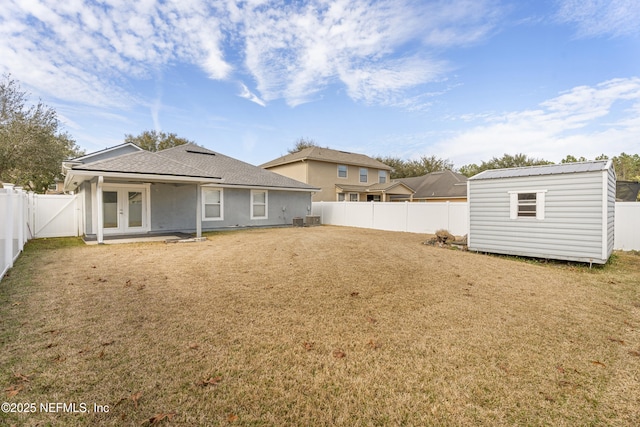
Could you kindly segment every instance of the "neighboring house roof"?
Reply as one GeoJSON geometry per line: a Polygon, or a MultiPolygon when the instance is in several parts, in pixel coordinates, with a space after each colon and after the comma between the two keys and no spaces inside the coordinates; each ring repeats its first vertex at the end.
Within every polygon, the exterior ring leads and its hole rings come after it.
{"type": "Polygon", "coordinates": [[[69,162],[75,162],[86,163],[93,158],[97,157],[99,158],[109,153],[113,153],[115,152],[122,151],[122,154],[129,152],[143,151],[143,149],[132,143],[128,142],[116,146],[110,147],[104,149],[80,156],[76,158],[70,159],[69,162]]]}
{"type": "Polygon", "coordinates": [[[466,182],[468,178],[461,174],[449,170],[434,172],[419,177],[403,178],[396,180],[415,190],[413,197],[415,199],[440,198],[464,198],[467,194],[466,182]]]}
{"type": "Polygon", "coordinates": [[[400,186],[406,187],[409,191],[413,192],[412,188],[405,184],[400,182],[392,182],[388,183],[377,183],[370,185],[356,185],[336,184],[336,187],[340,188],[344,192],[388,192],[400,186]]]}
{"type": "Polygon", "coordinates": [[[390,166],[368,156],[361,154],[318,147],[309,147],[296,152],[283,156],[261,165],[262,168],[268,168],[296,162],[310,160],[340,164],[361,166],[375,168],[383,170],[393,170],[390,166]]]}
{"type": "Polygon", "coordinates": [[[608,170],[611,166],[611,160],[599,160],[594,161],[570,163],[547,165],[500,169],[486,170],[468,179],[470,180],[491,179],[519,177],[534,176],[590,172],[608,170]]]}
{"type": "Polygon", "coordinates": [[[68,173],[73,174],[94,175],[125,174],[132,177],[139,176],[165,178],[172,178],[177,181],[199,179],[205,182],[236,186],[269,187],[311,190],[319,190],[309,185],[207,149],[190,143],[155,152],[151,152],[143,150],[85,164],[74,165],[68,173]]]}

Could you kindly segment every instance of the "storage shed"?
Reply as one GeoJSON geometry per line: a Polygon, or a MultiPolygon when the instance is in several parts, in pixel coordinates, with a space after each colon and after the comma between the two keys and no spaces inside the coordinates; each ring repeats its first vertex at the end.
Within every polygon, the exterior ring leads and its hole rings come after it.
{"type": "Polygon", "coordinates": [[[491,170],[483,171],[468,180],[469,223],[468,248],[472,251],[605,264],[614,248],[614,223],[616,188],[616,177],[611,160],[491,170]]]}

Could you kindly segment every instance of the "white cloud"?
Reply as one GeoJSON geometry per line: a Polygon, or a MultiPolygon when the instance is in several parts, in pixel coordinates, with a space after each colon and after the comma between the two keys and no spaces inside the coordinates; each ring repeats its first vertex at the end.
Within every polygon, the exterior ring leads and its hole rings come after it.
{"type": "MultiPolygon", "coordinates": [[[[340,82],[346,85],[348,94],[355,99],[370,103],[390,104],[396,102],[393,97],[404,90],[441,79],[448,67],[445,62],[417,52],[449,46],[470,44],[486,37],[492,25],[494,10],[492,1],[468,1],[421,3],[418,8],[415,3],[401,0],[381,2],[359,0],[349,1],[312,1],[300,7],[289,5],[278,8],[242,8],[245,45],[245,64],[257,82],[257,88],[266,101],[284,97],[291,106],[309,101],[321,90],[333,83],[340,82]]],[[[241,15],[234,9],[234,16],[241,15]]]]}
{"type": "Polygon", "coordinates": [[[240,82],[241,92],[237,95],[261,106],[266,106],[266,103],[256,95],[249,90],[247,86],[240,82]]]}
{"type": "Polygon", "coordinates": [[[140,101],[126,92],[128,79],[151,79],[159,68],[180,63],[197,65],[212,79],[234,79],[247,72],[258,85],[256,99],[263,103],[276,99],[285,99],[291,106],[307,102],[331,84],[344,84],[350,97],[368,103],[398,104],[397,96],[405,90],[441,79],[447,69],[446,62],[426,52],[474,43],[487,37],[495,23],[495,0],[464,0],[425,2],[406,0],[313,0],[302,2],[259,1],[147,0],[135,2],[112,0],[97,3],[78,0],[8,0],[0,10],[0,72],[10,72],[25,85],[55,98],[93,105],[124,107],[140,101]]]}
{"type": "Polygon", "coordinates": [[[616,155],[630,147],[640,148],[638,133],[640,129],[640,78],[609,80],[593,87],[583,86],[574,88],[540,104],[538,109],[488,115],[481,118],[482,123],[458,133],[431,146],[431,151],[451,160],[458,166],[471,163],[479,163],[504,154],[524,153],[531,156],[558,162],[568,154],[593,158],[600,154],[616,155]],[[617,107],[623,111],[614,116],[622,118],[613,120],[613,110],[617,107]]]}
{"type": "Polygon", "coordinates": [[[557,20],[575,25],[578,37],[589,37],[608,36],[615,37],[640,35],[640,3],[636,0],[558,0],[557,20]]]}

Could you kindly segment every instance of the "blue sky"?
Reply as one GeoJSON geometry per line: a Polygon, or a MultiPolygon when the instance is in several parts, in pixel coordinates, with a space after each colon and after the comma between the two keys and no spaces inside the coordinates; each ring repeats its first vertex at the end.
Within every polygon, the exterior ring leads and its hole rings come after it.
{"type": "Polygon", "coordinates": [[[640,153],[640,3],[636,0],[535,0],[531,1],[467,0],[305,1],[105,0],[7,0],[0,9],[0,73],[9,73],[34,97],[55,108],[66,129],[87,153],[124,142],[124,136],[152,129],[173,132],[206,147],[256,165],[283,155],[301,136],[331,148],[368,154],[414,159],[426,154],[448,159],[458,167],[505,154],[521,153],[558,162],[568,154],[593,158],[600,154],[640,153]]]}

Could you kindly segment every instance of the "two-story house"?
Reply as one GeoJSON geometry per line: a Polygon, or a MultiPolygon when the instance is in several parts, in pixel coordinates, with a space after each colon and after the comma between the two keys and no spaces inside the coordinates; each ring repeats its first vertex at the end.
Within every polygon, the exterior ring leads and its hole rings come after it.
{"type": "Polygon", "coordinates": [[[297,152],[283,156],[261,165],[261,167],[296,180],[300,181],[322,189],[313,195],[313,201],[390,201],[391,196],[403,196],[408,197],[414,192],[409,186],[401,182],[392,182],[390,178],[391,167],[366,155],[318,147],[309,147],[297,152]]]}

